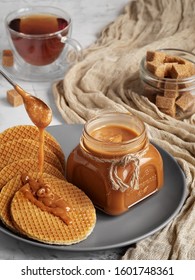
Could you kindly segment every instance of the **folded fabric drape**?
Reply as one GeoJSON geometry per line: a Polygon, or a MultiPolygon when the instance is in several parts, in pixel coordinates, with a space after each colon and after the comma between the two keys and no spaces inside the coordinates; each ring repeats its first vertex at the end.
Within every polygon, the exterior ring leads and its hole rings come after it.
{"type": "Polygon", "coordinates": [[[129,248],[122,259],[195,259],[195,157],[195,115],[182,121],[174,119],[160,112],[157,107],[146,98],[140,95],[139,64],[146,51],[162,48],[177,48],[195,52],[195,1],[191,0],[138,0],[129,2],[124,11],[116,20],[105,28],[95,43],[87,48],[83,52],[84,59],[72,67],[66,74],[63,80],[58,81],[53,84],[53,94],[57,107],[66,123],[83,123],[90,118],[106,111],[131,112],[139,117],[145,122],[151,139],[175,157],[185,174],[189,193],[187,200],[177,217],[163,229],[157,233],[137,243],[134,248],[129,248]]]}

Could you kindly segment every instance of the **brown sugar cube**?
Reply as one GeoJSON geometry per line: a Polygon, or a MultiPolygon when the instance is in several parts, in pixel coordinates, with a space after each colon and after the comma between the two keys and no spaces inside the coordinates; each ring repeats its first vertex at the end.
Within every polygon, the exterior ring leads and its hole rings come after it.
{"type": "Polygon", "coordinates": [[[165,67],[165,77],[170,78],[171,78],[171,72],[172,66],[176,64],[176,65],[179,63],[174,63],[176,62],[172,63],[164,63],[165,67]]]}
{"type": "Polygon", "coordinates": [[[172,63],[185,64],[186,62],[186,60],[177,56],[166,55],[164,62],[167,63],[172,63]]]}
{"type": "Polygon", "coordinates": [[[178,84],[174,83],[176,82],[169,81],[171,82],[167,81],[166,80],[164,88],[167,90],[178,90],[178,84]]]}
{"type": "Polygon", "coordinates": [[[23,104],[23,100],[21,96],[20,96],[16,90],[12,89],[13,90],[8,90],[7,93],[7,99],[10,104],[15,107],[19,106],[23,104]]]}
{"type": "Polygon", "coordinates": [[[155,62],[152,62],[148,61],[146,66],[149,71],[154,75],[159,78],[164,78],[165,74],[166,66],[163,64],[158,64],[160,63],[153,61],[155,62]]]}
{"type": "Polygon", "coordinates": [[[6,56],[13,56],[13,54],[12,50],[8,49],[4,49],[3,51],[3,55],[6,56]]]}
{"type": "Polygon", "coordinates": [[[171,90],[173,91],[169,90],[165,90],[164,93],[164,97],[172,98],[176,99],[179,95],[178,91],[176,90],[171,90]]]}
{"type": "Polygon", "coordinates": [[[179,63],[177,64],[182,64],[187,66],[188,70],[190,73],[189,77],[190,76],[195,74],[195,67],[194,63],[191,63],[193,62],[187,60],[180,57],[175,56],[175,62],[179,63]]]}
{"type": "Polygon", "coordinates": [[[190,73],[190,77],[191,76],[195,75],[195,64],[191,62],[186,60],[185,65],[187,66],[190,73]]]}
{"type": "Polygon", "coordinates": [[[192,106],[195,100],[194,96],[189,92],[185,92],[187,93],[180,94],[182,95],[177,99],[175,103],[176,103],[176,104],[181,110],[185,112],[188,108],[192,106]]]}
{"type": "Polygon", "coordinates": [[[192,85],[189,83],[182,83],[184,82],[178,84],[178,86],[179,89],[186,89],[192,85]]]}
{"type": "Polygon", "coordinates": [[[187,65],[183,64],[174,64],[171,69],[170,72],[171,77],[175,79],[179,79],[186,78],[191,76],[190,70],[187,65]]]}
{"type": "Polygon", "coordinates": [[[156,98],[156,106],[161,109],[161,108],[166,109],[172,109],[174,107],[175,103],[175,99],[173,98],[163,96],[157,95],[156,98]]]}
{"type": "Polygon", "coordinates": [[[174,83],[168,82],[165,83],[164,92],[164,96],[167,97],[176,99],[179,95],[178,90],[178,85],[174,83]]]}
{"type": "Polygon", "coordinates": [[[165,53],[157,51],[147,51],[146,56],[146,61],[157,61],[163,63],[163,62],[165,58],[165,53]]]}
{"type": "Polygon", "coordinates": [[[160,110],[164,113],[172,117],[175,117],[176,115],[176,106],[174,105],[173,107],[169,109],[165,109],[161,108],[160,110]]]}
{"type": "Polygon", "coordinates": [[[157,94],[162,93],[162,95],[163,95],[165,83],[164,81],[159,79],[160,80],[157,80],[154,84],[154,85],[157,89],[157,94]]]}
{"type": "Polygon", "coordinates": [[[2,57],[2,65],[5,67],[12,67],[14,63],[13,51],[12,53],[12,51],[7,49],[8,50],[3,50],[2,57]]]}

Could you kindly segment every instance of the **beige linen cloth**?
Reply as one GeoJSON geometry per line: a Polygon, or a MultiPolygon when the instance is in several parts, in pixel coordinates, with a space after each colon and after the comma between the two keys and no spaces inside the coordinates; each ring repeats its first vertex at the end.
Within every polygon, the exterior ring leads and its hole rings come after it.
{"type": "Polygon", "coordinates": [[[137,259],[141,260],[153,259],[157,260],[166,259],[174,259],[190,260],[195,259],[195,147],[195,115],[188,119],[181,121],[176,120],[162,113],[148,99],[137,94],[138,90],[134,85],[139,84],[139,77],[138,72],[140,60],[148,50],[152,50],[160,48],[177,48],[189,51],[195,50],[195,0],[138,0],[128,3],[123,12],[116,20],[104,29],[99,39],[91,46],[84,50],[84,59],[75,65],[68,71],[63,80],[54,84],[53,91],[56,104],[66,123],[83,123],[94,115],[108,111],[131,112],[141,118],[146,124],[151,139],[174,156],[185,173],[189,195],[180,213],[163,229],[149,237],[137,243],[135,247],[130,247],[121,259],[137,259]]]}

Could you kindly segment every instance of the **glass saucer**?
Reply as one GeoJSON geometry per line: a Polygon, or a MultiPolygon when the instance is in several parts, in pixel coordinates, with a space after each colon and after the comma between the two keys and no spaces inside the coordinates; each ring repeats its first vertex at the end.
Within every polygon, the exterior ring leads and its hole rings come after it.
{"type": "Polygon", "coordinates": [[[46,66],[33,66],[25,62],[19,62],[14,56],[14,64],[12,67],[8,67],[2,66],[6,71],[6,72],[10,74],[13,78],[25,81],[42,82],[51,81],[59,79],[64,77],[66,71],[68,70],[69,66],[67,63],[62,63],[62,60],[60,59],[57,60],[51,64],[46,66]]]}

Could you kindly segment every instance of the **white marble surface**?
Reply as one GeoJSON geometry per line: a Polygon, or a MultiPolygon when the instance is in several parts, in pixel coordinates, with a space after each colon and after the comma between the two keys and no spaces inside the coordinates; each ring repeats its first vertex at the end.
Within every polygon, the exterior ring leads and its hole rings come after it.
{"type": "MultiPolygon", "coordinates": [[[[8,43],[4,26],[3,21],[6,14],[14,9],[30,5],[50,5],[60,7],[69,12],[73,20],[73,27],[72,36],[79,41],[84,48],[88,46],[94,42],[104,26],[105,26],[114,20],[122,11],[124,7],[129,1],[127,0],[97,0],[93,1],[89,0],[47,0],[43,1],[33,0],[0,0],[0,51],[8,47],[8,43]]],[[[25,259],[120,259],[126,248],[122,248],[110,250],[80,253],[66,252],[59,250],[44,249],[40,247],[36,247],[17,240],[1,232],[0,233],[0,259],[8,260],[12,260],[16,259],[20,260],[25,259]]],[[[31,122],[27,116],[23,106],[16,107],[14,108],[9,105],[6,99],[6,92],[11,86],[0,76],[0,132],[9,127],[19,124],[31,124],[31,122]]],[[[51,91],[51,83],[44,83],[16,81],[27,91],[42,99],[51,106],[53,113],[53,120],[51,125],[59,125],[63,123],[63,121],[55,105],[51,91]]]]}

